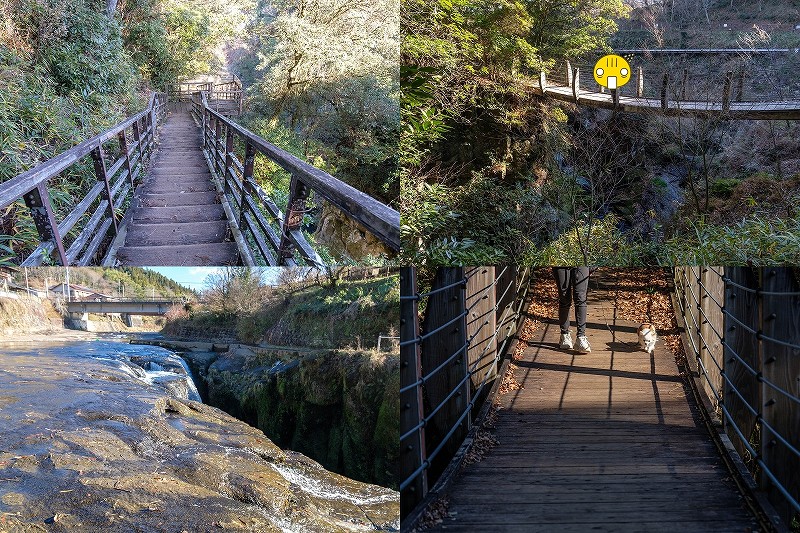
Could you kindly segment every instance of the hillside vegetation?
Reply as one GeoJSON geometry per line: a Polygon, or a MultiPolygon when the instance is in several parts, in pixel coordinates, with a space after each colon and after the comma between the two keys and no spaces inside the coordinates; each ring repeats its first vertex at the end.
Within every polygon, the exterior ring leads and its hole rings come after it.
{"type": "Polygon", "coordinates": [[[376,346],[378,335],[392,335],[399,323],[399,281],[396,275],[381,278],[358,281],[339,281],[335,286],[313,285],[294,292],[287,288],[263,286],[249,277],[246,270],[241,270],[244,274],[224,290],[224,295],[214,294],[215,288],[204,295],[205,304],[194,306],[187,312],[176,312],[170,315],[164,330],[165,335],[200,338],[228,338],[247,343],[316,348],[372,348],[376,346]]]}

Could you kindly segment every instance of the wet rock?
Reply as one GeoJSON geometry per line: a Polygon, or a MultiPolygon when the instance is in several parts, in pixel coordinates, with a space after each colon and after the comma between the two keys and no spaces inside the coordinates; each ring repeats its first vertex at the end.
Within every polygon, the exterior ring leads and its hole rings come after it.
{"type": "Polygon", "coordinates": [[[260,431],[211,406],[165,395],[105,361],[86,358],[79,369],[46,350],[38,349],[38,353],[16,352],[0,347],[0,388],[5,396],[19,399],[5,405],[0,413],[0,510],[11,530],[86,531],[207,531],[218,527],[238,531],[358,531],[399,529],[399,493],[327,472],[319,464],[297,453],[282,451],[260,431]],[[101,378],[113,374],[117,381],[101,378]]]}

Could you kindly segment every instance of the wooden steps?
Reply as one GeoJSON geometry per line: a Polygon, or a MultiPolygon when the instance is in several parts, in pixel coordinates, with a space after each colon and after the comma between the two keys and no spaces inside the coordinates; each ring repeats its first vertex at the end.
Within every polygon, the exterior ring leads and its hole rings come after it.
{"type": "Polygon", "coordinates": [[[229,265],[238,263],[238,250],[231,237],[227,219],[200,146],[199,132],[188,111],[179,109],[170,113],[161,131],[158,148],[145,183],[137,189],[131,219],[125,228],[124,243],[116,252],[117,260],[123,265],[151,266],[160,265],[170,266],[229,265]]]}

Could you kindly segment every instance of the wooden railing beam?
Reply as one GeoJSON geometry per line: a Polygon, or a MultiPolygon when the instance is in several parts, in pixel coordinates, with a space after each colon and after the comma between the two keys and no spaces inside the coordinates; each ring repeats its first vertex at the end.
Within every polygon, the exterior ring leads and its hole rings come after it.
{"type": "Polygon", "coordinates": [[[41,241],[44,242],[53,242],[55,248],[61,265],[67,265],[68,262],[64,248],[62,238],[58,230],[58,225],[51,207],[48,191],[44,183],[40,183],[33,189],[23,196],[26,205],[29,209],[41,241]]]}
{"type": "Polygon", "coordinates": [[[113,234],[116,235],[118,231],[116,216],[114,209],[113,197],[109,183],[102,146],[98,146],[92,153],[95,173],[98,180],[104,183],[104,188],[101,192],[101,196],[108,202],[107,211],[108,218],[112,220],[113,234]]]}
{"type": "Polygon", "coordinates": [[[282,231],[280,245],[278,253],[280,264],[284,264],[285,260],[293,257],[293,251],[294,247],[290,237],[290,233],[301,228],[303,218],[306,212],[306,203],[310,193],[310,189],[299,179],[293,175],[291,179],[289,199],[288,199],[286,212],[282,226],[282,231]]]}

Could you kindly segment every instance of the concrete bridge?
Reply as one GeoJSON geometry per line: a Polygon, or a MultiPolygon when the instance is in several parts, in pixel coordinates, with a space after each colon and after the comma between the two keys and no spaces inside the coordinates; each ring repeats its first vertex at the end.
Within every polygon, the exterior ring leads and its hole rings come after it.
{"type": "Polygon", "coordinates": [[[65,302],[71,324],[74,328],[93,332],[93,325],[88,314],[119,314],[124,323],[129,327],[142,325],[141,315],[154,316],[164,315],[171,306],[184,304],[182,300],[128,300],[106,301],[77,301],[65,302]]]}

